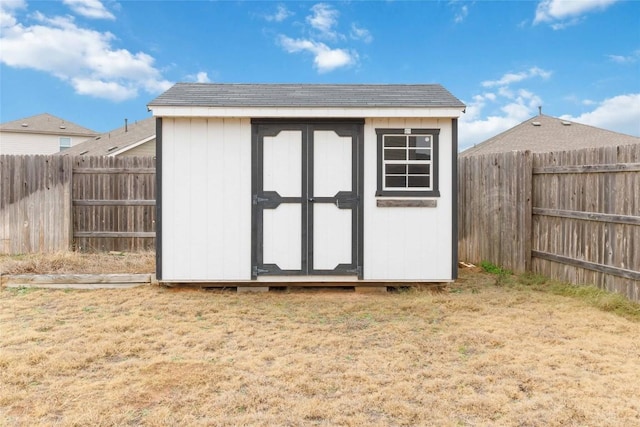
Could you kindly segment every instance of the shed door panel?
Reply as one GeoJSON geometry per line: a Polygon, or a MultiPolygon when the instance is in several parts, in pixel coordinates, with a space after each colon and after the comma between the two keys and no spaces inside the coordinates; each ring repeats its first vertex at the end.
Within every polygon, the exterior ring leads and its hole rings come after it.
{"type": "Polygon", "coordinates": [[[313,207],[313,270],[334,270],[341,265],[347,265],[351,264],[352,252],[352,211],[338,208],[332,203],[315,203],[313,207]]]}
{"type": "Polygon", "coordinates": [[[353,232],[352,227],[353,209],[339,209],[336,195],[352,192],[353,186],[352,135],[341,136],[334,130],[313,130],[313,136],[312,149],[313,167],[309,180],[309,184],[312,188],[310,214],[313,220],[313,233],[311,265],[312,269],[325,271],[334,270],[341,265],[351,265],[353,232]]]}
{"type": "Polygon", "coordinates": [[[282,270],[301,270],[301,252],[302,248],[301,229],[301,207],[300,203],[280,204],[277,208],[264,210],[263,215],[263,263],[268,264],[276,265],[282,270]]]}
{"type": "Polygon", "coordinates": [[[268,136],[263,138],[263,183],[264,189],[268,190],[277,191],[280,196],[288,196],[301,197],[302,167],[301,161],[302,155],[302,133],[299,129],[294,131],[283,131],[274,136],[268,136]]]}
{"type": "Polygon", "coordinates": [[[362,241],[361,198],[362,122],[320,123],[290,123],[263,121],[253,124],[253,232],[252,277],[263,275],[361,275],[362,241]]]}
{"type": "Polygon", "coordinates": [[[348,136],[340,136],[334,131],[317,130],[313,132],[313,195],[321,197],[331,197],[341,191],[352,191],[352,138],[348,136]]]}

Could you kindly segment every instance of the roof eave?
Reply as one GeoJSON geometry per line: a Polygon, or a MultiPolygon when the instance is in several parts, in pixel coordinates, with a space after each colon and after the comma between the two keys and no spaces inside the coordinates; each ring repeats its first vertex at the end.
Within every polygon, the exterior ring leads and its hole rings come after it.
{"type": "Polygon", "coordinates": [[[159,105],[150,104],[148,107],[156,117],[197,117],[210,118],[217,117],[276,118],[324,118],[333,117],[337,118],[358,117],[374,118],[379,117],[441,117],[458,118],[463,112],[466,106],[400,107],[306,107],[297,106],[285,107],[222,107],[200,106],[181,106],[159,105]]]}
{"type": "Polygon", "coordinates": [[[145,143],[155,139],[156,137],[155,132],[154,135],[149,136],[135,142],[134,142],[111,153],[107,153],[106,155],[111,156],[116,156],[128,151],[129,151],[145,143]]]}

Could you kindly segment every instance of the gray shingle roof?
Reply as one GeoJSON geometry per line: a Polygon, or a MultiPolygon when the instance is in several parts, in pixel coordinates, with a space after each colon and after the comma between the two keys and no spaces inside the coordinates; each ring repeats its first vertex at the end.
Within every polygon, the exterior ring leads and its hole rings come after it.
{"type": "Polygon", "coordinates": [[[149,103],[149,107],[158,106],[223,107],[316,107],[361,108],[365,107],[418,108],[465,108],[464,104],[440,85],[436,84],[408,85],[359,85],[337,84],[220,84],[198,83],[178,83],[149,103]]]}
{"type": "Polygon", "coordinates": [[[538,153],[610,146],[640,144],[640,138],[545,115],[537,115],[504,132],[499,134],[460,153],[460,156],[470,156],[515,151],[523,151],[527,150],[538,153]]]}
{"type": "Polygon", "coordinates": [[[110,131],[84,141],[58,153],[60,155],[71,155],[102,156],[112,154],[151,137],[155,137],[156,131],[154,117],[150,117],[143,120],[136,122],[127,125],[110,131]]]}
{"type": "Polygon", "coordinates": [[[99,134],[92,130],[47,113],[43,113],[29,117],[0,124],[0,131],[34,133],[77,136],[90,136],[99,134]]]}

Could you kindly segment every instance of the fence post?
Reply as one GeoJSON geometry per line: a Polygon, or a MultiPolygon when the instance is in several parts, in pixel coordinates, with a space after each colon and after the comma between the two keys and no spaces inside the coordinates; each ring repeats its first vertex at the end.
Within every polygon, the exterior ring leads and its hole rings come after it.
{"type": "Polygon", "coordinates": [[[532,270],[532,258],[533,220],[533,214],[532,210],[533,202],[533,154],[528,150],[524,152],[524,162],[522,170],[523,181],[522,185],[523,199],[524,197],[523,204],[524,209],[523,216],[523,228],[521,238],[523,242],[523,247],[524,271],[528,272],[532,270]]]}
{"type": "Polygon", "coordinates": [[[73,195],[73,156],[63,156],[64,183],[65,213],[64,225],[67,227],[66,236],[67,242],[66,246],[68,250],[73,248],[73,224],[74,218],[73,195]]]}

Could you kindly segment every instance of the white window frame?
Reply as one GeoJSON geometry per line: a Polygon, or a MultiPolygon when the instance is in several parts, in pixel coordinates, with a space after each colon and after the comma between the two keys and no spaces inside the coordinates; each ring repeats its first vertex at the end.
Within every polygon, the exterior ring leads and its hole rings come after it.
{"type": "Polygon", "coordinates": [[[70,137],[61,137],[63,136],[59,137],[59,147],[60,151],[62,151],[68,148],[71,148],[72,146],[72,138],[70,137]],[[63,142],[63,141],[67,142],[68,140],[68,145],[64,143],[63,142]]]}
{"type": "Polygon", "coordinates": [[[397,129],[376,129],[378,144],[378,186],[376,196],[405,196],[428,197],[439,197],[438,180],[438,145],[439,129],[397,129]],[[429,165],[429,187],[409,187],[409,165],[429,165]],[[410,147],[409,140],[410,137],[424,137],[429,135],[430,143],[429,151],[431,155],[429,160],[415,159],[410,159],[409,153],[411,149],[420,149],[416,143],[416,147],[410,147]],[[386,173],[388,165],[395,165],[393,164],[406,165],[405,174],[406,178],[405,187],[394,187],[386,185],[388,174],[386,173]],[[405,138],[405,146],[396,148],[385,146],[385,139],[392,136],[405,138]],[[385,150],[396,150],[400,150],[405,149],[407,154],[404,160],[388,159],[385,156],[385,150]]]}

